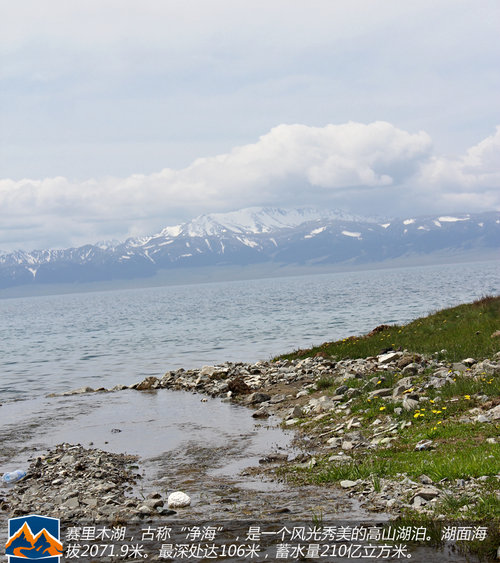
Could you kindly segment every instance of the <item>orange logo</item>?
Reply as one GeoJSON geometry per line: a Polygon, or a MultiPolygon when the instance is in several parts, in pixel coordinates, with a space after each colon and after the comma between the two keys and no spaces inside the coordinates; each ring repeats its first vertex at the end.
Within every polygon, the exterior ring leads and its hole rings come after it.
{"type": "Polygon", "coordinates": [[[59,559],[62,554],[63,547],[59,540],[60,524],[59,519],[38,516],[34,515],[11,519],[9,521],[9,538],[6,544],[6,554],[9,558],[9,563],[23,563],[30,560],[39,560],[45,563],[59,563],[59,559]]]}

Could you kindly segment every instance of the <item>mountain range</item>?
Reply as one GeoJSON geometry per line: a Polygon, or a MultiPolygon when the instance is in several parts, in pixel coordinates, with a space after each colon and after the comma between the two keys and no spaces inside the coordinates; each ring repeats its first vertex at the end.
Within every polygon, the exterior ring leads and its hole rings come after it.
{"type": "Polygon", "coordinates": [[[66,249],[4,252],[0,252],[0,288],[27,285],[67,283],[79,283],[152,277],[160,272],[190,268],[265,264],[312,266],[373,264],[401,258],[427,257],[441,253],[492,254],[500,248],[500,211],[451,215],[422,216],[393,219],[371,218],[348,214],[341,211],[305,207],[300,209],[250,208],[228,213],[202,215],[189,222],[164,228],[161,232],[148,237],[130,238],[122,242],[112,241],[66,249]]]}

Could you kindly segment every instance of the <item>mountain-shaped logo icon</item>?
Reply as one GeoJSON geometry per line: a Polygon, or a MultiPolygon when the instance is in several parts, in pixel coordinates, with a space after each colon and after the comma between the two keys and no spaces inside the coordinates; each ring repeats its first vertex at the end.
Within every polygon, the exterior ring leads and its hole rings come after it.
{"type": "Polygon", "coordinates": [[[59,519],[34,515],[24,517],[9,519],[9,538],[6,544],[6,554],[9,559],[9,563],[24,563],[31,560],[40,560],[46,563],[59,563],[63,548],[59,539],[60,535],[60,524],[59,519]]]}

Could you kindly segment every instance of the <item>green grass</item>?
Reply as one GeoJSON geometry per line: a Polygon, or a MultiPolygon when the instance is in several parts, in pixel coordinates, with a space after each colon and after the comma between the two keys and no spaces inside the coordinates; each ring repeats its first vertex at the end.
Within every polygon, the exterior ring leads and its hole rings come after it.
{"type": "Polygon", "coordinates": [[[487,443],[487,438],[497,437],[499,433],[499,424],[470,422],[459,422],[455,420],[445,420],[440,425],[434,420],[422,420],[419,416],[410,427],[400,428],[396,437],[389,447],[351,453],[354,457],[353,462],[348,464],[340,464],[328,462],[326,457],[313,468],[306,470],[296,470],[296,476],[302,481],[318,484],[336,482],[345,479],[353,480],[370,478],[374,484],[382,477],[393,477],[404,473],[416,479],[424,473],[436,482],[443,478],[452,479],[500,475],[500,444],[487,443]],[[434,450],[415,451],[415,446],[420,440],[431,439],[434,443],[434,450]]]}
{"type": "Polygon", "coordinates": [[[336,384],[334,378],[323,376],[317,380],[315,384],[316,390],[324,390],[332,387],[336,384]]]}
{"type": "MultiPolygon", "coordinates": [[[[403,517],[437,523],[437,517],[486,523],[497,522],[500,517],[500,500],[497,495],[500,466],[500,444],[486,441],[499,435],[500,425],[498,421],[483,423],[473,421],[483,410],[477,409],[469,414],[470,409],[484,406],[489,410],[500,393],[500,374],[479,373],[472,377],[466,372],[458,376],[451,365],[449,374],[454,378],[439,388],[427,387],[428,379],[433,374],[434,366],[412,378],[410,394],[415,392],[421,400],[414,410],[406,411],[402,406],[403,397],[395,401],[384,398],[369,398],[369,393],[378,388],[393,388],[403,376],[399,369],[376,373],[335,383],[331,377],[324,376],[316,382],[316,388],[330,395],[337,384],[357,389],[355,394],[346,393],[338,404],[349,403],[349,414],[340,411],[330,413],[319,421],[305,419],[300,421],[303,430],[321,438],[327,429],[351,416],[356,416],[361,425],[360,430],[369,438],[378,429],[371,424],[377,418],[385,424],[399,423],[396,428],[379,436],[394,438],[388,445],[380,444],[374,449],[353,450],[348,453],[354,460],[349,463],[328,462],[329,455],[316,456],[317,464],[309,467],[284,466],[279,472],[291,480],[303,484],[327,484],[345,480],[368,479],[376,492],[381,490],[383,479],[401,480],[403,473],[416,481],[424,473],[435,482],[484,477],[476,481],[477,491],[473,494],[441,494],[431,517],[406,508],[403,517]],[[415,451],[416,444],[422,440],[433,440],[432,450],[415,451]]],[[[475,302],[440,311],[403,326],[384,326],[364,336],[354,337],[289,354],[281,358],[296,359],[321,354],[339,359],[371,357],[389,349],[405,349],[414,354],[432,355],[440,360],[457,363],[470,356],[478,360],[493,357],[500,349],[500,338],[491,338],[492,333],[500,330],[500,296],[484,298],[475,302]]],[[[498,531],[493,539],[464,547],[480,554],[493,554],[498,531]]]]}
{"type": "Polygon", "coordinates": [[[358,455],[350,464],[338,464],[328,462],[326,458],[310,469],[298,469],[296,474],[300,481],[318,484],[337,482],[344,479],[355,480],[369,478],[373,480],[382,477],[393,477],[404,473],[415,479],[424,473],[436,482],[444,478],[453,479],[476,477],[487,475],[496,475],[500,470],[500,444],[483,444],[479,453],[476,443],[461,443],[459,449],[456,442],[440,444],[437,451],[403,451],[392,448],[371,452],[369,456],[358,455]]]}
{"type": "MultiPolygon", "coordinates": [[[[471,541],[456,541],[456,547],[459,553],[464,554],[464,560],[469,560],[468,554],[473,554],[481,561],[496,561],[497,548],[500,543],[500,531],[496,522],[488,518],[476,520],[475,525],[487,527],[486,539],[482,541],[477,540],[471,541]]],[[[425,527],[429,541],[427,545],[437,548],[442,547],[445,542],[441,539],[445,528],[450,525],[459,525],[460,523],[455,521],[450,522],[451,515],[444,521],[437,520],[435,516],[431,514],[424,514],[413,511],[409,511],[396,519],[391,521],[389,525],[395,526],[425,527]]],[[[464,525],[470,524],[470,521],[465,520],[464,525]]],[[[462,514],[460,519],[464,519],[462,514]]]]}
{"type": "Polygon", "coordinates": [[[495,397],[500,396],[500,377],[496,376],[489,376],[485,374],[476,379],[465,376],[457,376],[453,383],[449,383],[438,390],[429,390],[429,397],[434,398],[438,395],[444,400],[456,397],[462,397],[471,396],[477,393],[485,394],[491,397],[495,397]]]}
{"type": "Polygon", "coordinates": [[[306,350],[300,350],[282,356],[278,359],[295,359],[313,356],[319,353],[339,359],[354,358],[363,358],[380,354],[385,349],[406,349],[413,353],[432,354],[445,349],[446,351],[442,358],[450,361],[459,361],[467,357],[472,357],[478,359],[492,357],[500,348],[500,338],[491,338],[492,333],[500,329],[500,296],[490,296],[474,302],[439,311],[426,317],[420,318],[406,325],[384,325],[380,330],[376,329],[367,335],[347,338],[336,342],[331,342],[306,350]]]}

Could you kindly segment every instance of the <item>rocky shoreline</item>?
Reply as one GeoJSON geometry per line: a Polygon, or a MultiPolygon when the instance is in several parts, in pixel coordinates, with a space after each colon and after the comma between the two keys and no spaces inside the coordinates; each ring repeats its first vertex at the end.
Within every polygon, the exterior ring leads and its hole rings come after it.
{"type": "MultiPolygon", "coordinates": [[[[278,417],[284,427],[293,429],[304,453],[299,455],[271,454],[262,458],[260,467],[249,471],[280,478],[290,470],[308,470],[321,462],[336,466],[353,464],[355,456],[361,453],[367,456],[378,450],[389,448],[398,441],[399,432],[411,426],[413,418],[422,416],[426,408],[447,408],[439,396],[439,390],[458,377],[474,379],[498,376],[500,372],[500,352],[490,360],[477,361],[471,357],[452,364],[439,360],[440,354],[428,357],[401,351],[390,351],[380,355],[363,359],[343,360],[320,356],[298,360],[283,360],[251,364],[228,363],[191,370],[168,371],[162,378],[149,377],[131,386],[118,386],[110,390],[81,388],[65,394],[118,392],[124,390],[151,392],[162,389],[181,390],[222,398],[252,408],[254,418],[278,417]],[[377,401],[379,414],[367,424],[362,410],[353,411],[357,398],[364,393],[368,402],[377,401]],[[434,399],[429,399],[429,390],[435,390],[434,399]]],[[[11,516],[35,512],[42,512],[66,519],[109,520],[131,520],[176,513],[167,508],[167,500],[161,492],[151,492],[146,499],[133,496],[134,486],[140,478],[136,458],[123,454],[115,454],[63,443],[45,455],[32,460],[27,479],[17,485],[0,500],[0,509],[11,516]]],[[[423,472],[416,480],[403,473],[394,477],[342,479],[335,485],[341,495],[356,502],[366,511],[398,516],[408,510],[435,515],[434,507],[443,498],[467,496],[472,501],[480,495],[482,485],[491,475],[465,479],[433,479],[423,472]]],[[[455,419],[460,422],[498,427],[500,420],[500,400],[478,394],[473,397],[475,405],[455,419]]],[[[440,446],[432,440],[421,440],[414,444],[415,451],[427,451],[440,446]]],[[[498,444],[498,438],[489,437],[488,444],[498,444]]]]}
{"type": "MultiPolygon", "coordinates": [[[[199,370],[168,372],[162,379],[148,378],[131,387],[140,390],[164,388],[193,391],[219,397],[223,396],[254,409],[253,416],[259,418],[275,415],[281,419],[284,426],[294,428],[298,434],[297,439],[307,447],[308,453],[289,461],[286,456],[264,460],[306,469],[314,466],[319,458],[326,456],[330,464],[348,464],[354,462],[350,453],[365,450],[367,454],[376,449],[387,448],[398,439],[398,430],[412,425],[412,420],[399,420],[403,412],[419,413],[431,405],[425,393],[430,389],[438,390],[460,376],[474,379],[500,375],[500,352],[491,360],[477,361],[471,357],[452,364],[438,360],[439,354],[428,358],[402,351],[391,351],[370,358],[338,361],[320,356],[301,360],[285,360],[252,364],[224,364],[217,366],[206,366],[199,370]],[[368,394],[368,401],[381,399],[380,415],[368,426],[364,425],[361,416],[352,415],[350,405],[365,388],[372,389],[368,394]],[[391,386],[385,385],[384,373],[400,375],[391,386]],[[385,405],[391,403],[401,404],[390,415],[384,413],[385,405]],[[332,412],[337,415],[334,424],[321,424],[332,412]],[[318,388],[325,379],[332,390],[327,393],[318,388]],[[353,379],[360,381],[360,386],[350,387],[346,384],[353,379]]],[[[436,482],[424,473],[415,481],[403,474],[397,479],[381,478],[376,482],[372,479],[340,480],[339,485],[349,498],[356,498],[365,510],[399,515],[407,508],[423,513],[431,513],[436,502],[443,496],[467,496],[472,499],[479,495],[481,484],[487,477],[452,480],[444,478],[436,482]]],[[[472,408],[458,418],[460,422],[498,425],[500,421],[500,399],[492,400],[484,395],[476,397],[480,406],[472,408]]],[[[423,451],[435,448],[431,439],[415,443],[415,450],[423,451]]],[[[499,439],[489,438],[489,443],[497,443],[499,439]]],[[[431,403],[440,405],[439,397],[431,403]]],[[[266,473],[277,473],[275,467],[266,473]]]]}

